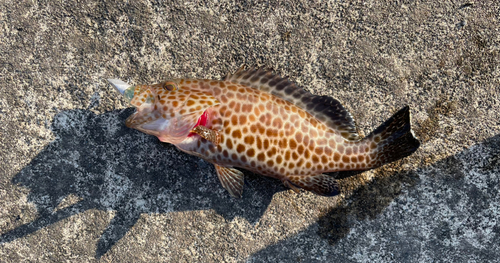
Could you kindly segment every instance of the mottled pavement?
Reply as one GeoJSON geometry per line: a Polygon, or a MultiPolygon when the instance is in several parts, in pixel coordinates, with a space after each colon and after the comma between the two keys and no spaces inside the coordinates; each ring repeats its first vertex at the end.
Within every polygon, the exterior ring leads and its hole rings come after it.
{"type": "Polygon", "coordinates": [[[285,1],[281,2],[221,1],[216,4],[196,1],[169,3],[154,1],[64,1],[7,1],[0,4],[0,262],[387,262],[496,262],[500,256],[500,31],[500,4],[496,1],[351,1],[285,1]],[[410,105],[415,133],[423,143],[416,153],[401,161],[361,174],[338,174],[343,192],[339,197],[327,198],[304,192],[297,194],[283,187],[278,181],[248,173],[243,199],[232,199],[220,186],[212,166],[123,125],[125,118],[133,112],[106,82],[105,78],[120,78],[134,84],[151,83],[174,77],[221,78],[243,64],[273,68],[315,94],[330,95],[340,100],[353,113],[362,134],[367,134],[404,105],[410,105]]]}

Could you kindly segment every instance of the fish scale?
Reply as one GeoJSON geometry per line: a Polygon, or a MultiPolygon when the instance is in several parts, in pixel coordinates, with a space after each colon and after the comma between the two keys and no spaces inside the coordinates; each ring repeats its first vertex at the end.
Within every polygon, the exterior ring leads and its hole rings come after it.
{"type": "Polygon", "coordinates": [[[127,119],[126,126],[157,136],[161,141],[172,143],[182,151],[199,157],[214,164],[219,178],[223,186],[232,196],[239,197],[243,191],[243,173],[235,168],[241,168],[281,180],[287,186],[297,191],[300,187],[320,195],[331,196],[339,193],[339,188],[335,179],[324,173],[353,170],[368,170],[407,156],[414,152],[420,144],[411,131],[409,107],[405,107],[365,138],[360,138],[351,116],[336,99],[325,96],[318,96],[308,93],[288,80],[261,69],[240,70],[223,80],[205,80],[177,79],[156,84],[129,87],[135,91],[130,103],[137,108],[137,112],[127,119]]]}
{"type": "Polygon", "coordinates": [[[268,96],[245,86],[222,81],[216,82],[208,82],[216,94],[220,93],[218,98],[224,103],[213,108],[212,122],[205,127],[218,131],[221,135],[221,142],[216,148],[209,140],[199,139],[196,144],[191,143],[179,144],[180,148],[187,152],[196,152],[209,161],[221,165],[232,165],[248,169],[261,174],[283,179],[287,176],[293,175],[300,176],[326,172],[333,168],[340,170],[354,168],[366,168],[370,164],[370,158],[365,152],[370,146],[361,145],[359,150],[366,158],[359,162],[343,161],[346,157],[343,151],[358,154],[357,143],[342,144],[343,138],[325,125],[315,120],[310,114],[288,102],[277,97],[268,96]],[[237,97],[237,93],[247,93],[244,99],[237,97]],[[340,160],[334,162],[335,157],[340,160]]]}

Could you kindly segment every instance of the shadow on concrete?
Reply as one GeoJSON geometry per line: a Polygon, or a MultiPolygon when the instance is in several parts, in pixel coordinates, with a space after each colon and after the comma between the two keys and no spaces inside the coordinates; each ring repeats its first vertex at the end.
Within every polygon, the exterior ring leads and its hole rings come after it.
{"type": "MultiPolygon", "coordinates": [[[[441,204],[465,219],[450,218],[450,222],[436,223],[435,236],[430,240],[425,240],[425,250],[431,251],[436,259],[453,257],[453,262],[462,262],[467,261],[469,256],[473,255],[487,261],[497,257],[494,247],[487,245],[480,251],[471,246],[464,246],[454,247],[453,241],[459,240],[463,243],[467,243],[468,237],[463,234],[463,228],[476,230],[483,223],[480,215],[489,213],[489,207],[500,199],[498,188],[500,169],[500,133],[453,156],[413,171],[390,172],[391,164],[385,166],[376,171],[377,175],[373,181],[357,189],[339,205],[324,211],[318,223],[290,238],[268,247],[252,255],[250,262],[259,262],[263,261],[276,262],[284,262],[307,261],[318,256],[318,241],[314,236],[314,232],[334,247],[340,245],[338,252],[334,254],[330,253],[331,258],[325,261],[335,260],[341,262],[351,262],[349,255],[360,251],[351,251],[352,247],[343,244],[343,239],[348,236],[352,228],[360,224],[360,221],[376,219],[401,193],[404,188],[407,195],[411,196],[411,200],[425,200],[428,191],[435,191],[436,195],[430,194],[441,204]],[[466,225],[462,225],[456,230],[450,230],[442,225],[449,225],[461,220],[466,221],[466,225]],[[422,182],[418,175],[422,173],[427,174],[425,186],[416,186],[422,182]],[[465,197],[468,214],[464,214],[458,202],[463,202],[465,197]],[[479,189],[472,181],[484,181],[485,188],[479,189]],[[471,172],[474,178],[467,178],[466,172],[471,172]],[[442,193],[450,193],[444,197],[442,193]]],[[[394,242],[391,259],[400,262],[418,262],[422,246],[417,238],[413,243],[409,237],[403,237],[388,243],[394,242]]],[[[353,241],[358,245],[366,241],[363,233],[356,233],[353,241]]],[[[432,213],[439,214],[438,206],[430,209],[427,220],[434,221],[432,213]]],[[[497,236],[490,239],[497,240],[500,236],[500,227],[496,226],[490,234],[497,236]]],[[[380,233],[387,239],[399,238],[390,233],[380,233]]],[[[409,219],[393,218],[395,222],[409,219]]],[[[414,215],[416,211],[406,211],[414,215]]],[[[418,231],[419,226],[415,226],[414,231],[418,231]]],[[[422,206],[429,205],[425,202],[422,206]]]]}
{"type": "MultiPolygon", "coordinates": [[[[97,115],[87,110],[70,110],[59,113],[54,119],[51,128],[56,138],[11,180],[31,190],[27,200],[35,204],[38,211],[38,219],[0,235],[0,243],[10,242],[71,216],[92,209],[114,211],[115,215],[101,236],[97,244],[96,257],[101,257],[134,225],[142,213],[165,213],[177,211],[207,210],[212,209],[230,221],[236,216],[242,217],[253,223],[257,222],[266,210],[274,194],[285,189],[279,181],[247,172],[246,187],[242,199],[231,198],[221,186],[212,165],[198,158],[184,154],[171,145],[159,143],[157,139],[124,126],[125,119],[132,113],[133,108],[97,115]],[[76,196],[79,201],[60,207],[68,196],[76,196]]],[[[375,171],[379,173],[387,173],[383,177],[359,188],[339,206],[326,211],[319,221],[318,235],[334,245],[346,236],[354,224],[360,220],[373,219],[385,209],[401,192],[403,185],[415,186],[419,181],[416,171],[390,173],[391,164],[375,171]]],[[[453,156],[432,165],[449,172],[447,179],[451,185],[461,184],[459,179],[463,177],[461,163],[453,156]]],[[[293,243],[293,237],[253,254],[259,256],[275,254],[288,242],[293,243]]],[[[500,134],[482,143],[481,147],[499,148],[500,134]]],[[[337,178],[356,176],[355,172],[333,174],[337,178]]],[[[500,165],[497,157],[483,165],[500,165]]]]}
{"type": "Polygon", "coordinates": [[[236,216],[244,217],[250,222],[257,222],[266,209],[275,193],[285,189],[279,181],[246,172],[247,184],[242,198],[238,199],[231,198],[220,184],[212,165],[198,158],[184,154],[171,145],[160,143],[155,137],[146,135],[123,126],[125,120],[134,110],[128,109],[97,115],[87,110],[75,110],[63,111],[56,116],[51,127],[56,138],[22,170],[13,179],[13,183],[19,184],[30,189],[28,200],[36,205],[38,217],[35,221],[18,227],[0,235],[0,243],[8,242],[27,235],[63,219],[90,209],[114,210],[116,214],[98,241],[96,257],[102,256],[134,225],[142,213],[166,213],[174,211],[184,211],[213,209],[229,221],[236,216]],[[59,204],[70,195],[76,196],[79,201],[63,208],[59,204]]]}

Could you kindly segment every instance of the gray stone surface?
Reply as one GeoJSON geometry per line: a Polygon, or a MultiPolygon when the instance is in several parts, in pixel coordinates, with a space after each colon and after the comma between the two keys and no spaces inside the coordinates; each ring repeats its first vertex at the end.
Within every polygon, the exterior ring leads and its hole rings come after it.
{"type": "Polygon", "coordinates": [[[0,6],[0,237],[0,262],[98,262],[266,262],[495,262],[500,256],[500,195],[498,190],[500,170],[500,4],[496,1],[457,2],[453,1],[221,1],[217,2],[103,1],[1,1],[0,6]],[[335,96],[352,112],[362,133],[367,134],[405,104],[411,106],[415,133],[422,141],[422,146],[414,155],[376,170],[358,174],[338,174],[343,193],[331,199],[306,193],[296,194],[284,188],[278,181],[247,173],[247,184],[242,199],[231,199],[218,182],[212,166],[196,158],[181,153],[171,146],[159,144],[157,139],[126,128],[122,123],[132,111],[106,82],[105,78],[120,78],[134,84],[155,82],[174,77],[220,78],[244,64],[270,67],[316,94],[335,96]]]}

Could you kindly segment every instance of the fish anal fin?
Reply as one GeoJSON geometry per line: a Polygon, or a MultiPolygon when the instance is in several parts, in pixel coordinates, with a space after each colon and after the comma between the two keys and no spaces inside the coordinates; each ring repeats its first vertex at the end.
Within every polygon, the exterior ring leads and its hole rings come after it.
{"type": "Polygon", "coordinates": [[[246,69],[242,66],[238,71],[233,74],[226,76],[224,80],[239,84],[245,85],[264,92],[268,92],[282,99],[287,101],[304,110],[332,129],[339,133],[343,137],[348,140],[353,141],[359,140],[355,123],[351,115],[342,105],[339,101],[328,96],[322,96],[314,95],[297,86],[297,85],[286,78],[276,75],[270,70],[259,68],[252,68],[246,69]]]}
{"type": "Polygon", "coordinates": [[[290,176],[284,180],[286,186],[290,187],[295,191],[297,186],[311,192],[319,195],[326,196],[334,196],[340,194],[340,189],[337,180],[330,176],[323,174],[317,174],[319,175],[301,176],[290,176]],[[289,186],[293,185],[293,187],[289,186]]]}
{"type": "Polygon", "coordinates": [[[230,195],[236,198],[240,198],[242,195],[244,183],[244,174],[240,171],[234,168],[230,168],[221,166],[214,164],[219,179],[223,187],[228,191],[230,195]]]}

